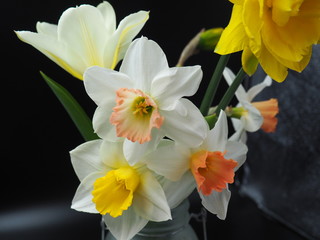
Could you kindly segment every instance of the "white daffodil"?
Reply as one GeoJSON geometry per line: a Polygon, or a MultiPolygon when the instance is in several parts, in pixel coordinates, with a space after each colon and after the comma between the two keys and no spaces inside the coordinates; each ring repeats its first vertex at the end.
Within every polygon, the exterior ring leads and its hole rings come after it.
{"type": "Polygon", "coordinates": [[[129,48],[123,60],[119,72],[99,67],[91,67],[84,73],[84,82],[86,91],[98,106],[93,116],[93,126],[97,134],[103,139],[114,140],[118,137],[126,138],[124,144],[124,151],[127,158],[132,165],[140,157],[142,152],[153,150],[161,138],[165,136],[189,146],[199,146],[205,136],[208,126],[197,107],[190,101],[181,97],[193,95],[198,89],[202,76],[202,72],[200,66],[169,68],[165,55],[157,43],[143,37],[134,41],[129,48]]]}
{"type": "MultiPolygon", "coordinates": [[[[108,228],[115,237],[120,240],[125,240],[130,239],[144,227],[148,221],[153,221],[157,222],[171,219],[171,212],[163,189],[157,178],[156,174],[147,167],[146,162],[150,158],[146,155],[138,162],[134,165],[129,165],[123,154],[123,142],[111,142],[99,139],[82,144],[70,152],[72,164],[78,177],[81,182],[72,201],[72,208],[79,211],[102,214],[105,222],[108,228]]],[[[176,202],[173,198],[170,202],[176,202]]]]}
{"type": "Polygon", "coordinates": [[[208,132],[207,136],[199,147],[191,148],[175,143],[172,141],[152,152],[149,157],[151,160],[147,163],[148,167],[163,176],[172,181],[178,181],[182,187],[187,180],[181,181],[180,178],[186,178],[196,183],[199,194],[202,200],[202,205],[210,212],[217,215],[221,219],[226,219],[227,208],[231,193],[228,189],[228,183],[233,183],[235,171],[243,164],[246,158],[247,148],[245,144],[228,140],[228,129],[226,115],[222,110],[214,128],[208,132]]]}
{"type": "MultiPolygon", "coordinates": [[[[253,99],[266,87],[272,85],[272,79],[267,75],[264,81],[250,88],[247,92],[241,84],[235,94],[239,102],[236,108],[231,108],[232,123],[236,131],[235,135],[239,135],[244,130],[251,132],[256,131],[261,128],[266,132],[274,132],[277,124],[277,118],[275,117],[279,110],[278,107],[278,100],[273,98],[266,101],[253,102],[253,99]]],[[[235,76],[231,70],[226,67],[223,72],[224,77],[230,86],[235,78],[235,76]]]]}
{"type": "Polygon", "coordinates": [[[51,24],[44,22],[38,22],[36,26],[37,33],[26,31],[17,31],[16,33],[21,40],[33,46],[61,67],[77,78],[82,80],[84,71],[91,66],[99,66],[107,68],[114,69],[118,62],[123,58],[128,47],[133,39],[138,33],[148,19],[149,13],[145,11],[140,11],[124,18],[116,29],[116,16],[113,8],[108,2],[104,2],[95,7],[88,5],[81,5],[78,7],[70,8],[63,12],[59,20],[58,25],[51,24]]]}

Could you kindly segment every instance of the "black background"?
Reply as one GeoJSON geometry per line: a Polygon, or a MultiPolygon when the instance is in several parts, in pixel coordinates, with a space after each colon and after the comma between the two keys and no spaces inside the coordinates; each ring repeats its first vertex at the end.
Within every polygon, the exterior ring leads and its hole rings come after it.
{"type": "MultiPolygon", "coordinates": [[[[23,1],[11,0],[2,4],[1,25],[1,63],[2,76],[0,81],[2,94],[2,145],[1,172],[0,236],[0,240],[21,239],[100,239],[99,216],[85,213],[79,213],[70,209],[70,204],[79,182],[72,168],[68,152],[84,141],[59,102],[39,74],[40,70],[67,88],[92,117],[95,106],[85,93],[82,82],[70,75],[35,49],[19,40],[13,31],[18,30],[35,31],[36,21],[43,21],[56,24],[63,11],[70,7],[86,3],[96,6],[100,1],[68,1],[39,0],[23,1]]],[[[233,4],[226,0],[212,1],[205,0],[187,1],[114,0],[110,1],[116,12],[118,22],[129,14],[141,10],[150,10],[150,18],[138,36],[143,35],[157,42],[166,53],[170,66],[175,65],[184,46],[193,36],[203,28],[227,26],[233,4]]],[[[233,186],[233,195],[226,221],[220,221],[215,216],[209,215],[208,231],[209,239],[275,239],[302,239],[281,225],[270,220],[263,216],[251,201],[238,195],[237,188],[233,186]]],[[[202,52],[188,61],[187,65],[201,64],[204,76],[200,91],[191,99],[198,105],[219,57],[212,52],[202,52]]],[[[236,72],[239,68],[239,57],[236,53],[231,59],[229,65],[236,72]]],[[[193,221],[201,239],[201,226],[193,221]]],[[[193,210],[198,212],[199,206],[195,203],[193,210]]],[[[226,87],[222,82],[221,89],[226,87]]]]}

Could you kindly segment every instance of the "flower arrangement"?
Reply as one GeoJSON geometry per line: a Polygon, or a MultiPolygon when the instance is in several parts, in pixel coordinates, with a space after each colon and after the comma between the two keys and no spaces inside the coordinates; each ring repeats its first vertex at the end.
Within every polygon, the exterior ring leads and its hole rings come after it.
{"type": "Polygon", "coordinates": [[[231,196],[228,184],[233,184],[235,173],[247,159],[246,132],[254,132],[260,129],[270,133],[276,130],[278,109],[277,98],[254,103],[254,98],[266,87],[271,85],[273,80],[281,82],[286,79],[288,68],[300,72],[307,66],[312,52],[312,45],[318,43],[320,36],[320,3],[315,0],[285,1],[229,0],[234,4],[229,24],[225,29],[219,28],[200,32],[185,48],[176,67],[169,67],[165,54],[158,43],[146,37],[136,37],[149,19],[149,11],[140,11],[123,18],[117,27],[114,8],[107,2],[103,2],[96,7],[87,5],[67,9],[61,16],[57,25],[37,22],[37,33],[26,31],[16,31],[17,36],[23,41],[33,46],[69,73],[83,82],[85,90],[97,107],[91,120],[79,104],[63,86],[41,73],[44,79],[62,103],[84,138],[85,142],[70,152],[71,161],[80,183],[70,207],[79,211],[101,214],[110,232],[118,239],[132,239],[149,221],[162,222],[172,219],[171,212],[196,189],[204,208],[221,219],[226,219],[228,203],[231,196]],[[197,51],[210,49],[221,56],[199,107],[186,98],[197,93],[203,74],[200,66],[184,66],[184,62],[197,51]],[[241,84],[246,75],[253,75],[259,64],[268,75],[261,83],[246,90],[241,84]],[[242,67],[236,76],[227,66],[230,54],[242,50],[242,67]],[[229,86],[217,106],[211,107],[222,76],[229,86]],[[228,118],[232,122],[233,134],[228,138],[228,118]],[[239,100],[236,106],[229,105],[234,95],[239,100]],[[297,26],[301,26],[301,31],[296,31],[297,26]]]}

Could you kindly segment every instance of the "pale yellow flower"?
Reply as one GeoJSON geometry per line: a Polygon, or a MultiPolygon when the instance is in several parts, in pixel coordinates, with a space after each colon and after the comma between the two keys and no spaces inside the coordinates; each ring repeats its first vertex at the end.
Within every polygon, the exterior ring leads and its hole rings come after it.
{"type": "Polygon", "coordinates": [[[318,43],[320,35],[320,0],[229,0],[234,4],[231,18],[228,26],[224,31],[214,52],[224,55],[243,50],[242,57],[242,64],[244,69],[249,75],[253,74],[259,62],[265,72],[275,80],[280,82],[284,80],[288,73],[288,68],[300,72],[306,67],[309,62],[312,51],[312,45],[318,43]]]}
{"type": "Polygon", "coordinates": [[[26,31],[17,31],[16,33],[21,40],[33,46],[49,58],[78,79],[83,80],[83,74],[86,69],[91,66],[98,66],[111,69],[114,69],[119,61],[123,59],[126,51],[135,36],[137,35],[148,19],[149,13],[145,11],[140,11],[124,18],[116,29],[116,16],[113,8],[108,2],[104,2],[95,7],[88,5],[81,5],[78,7],[70,8],[63,12],[57,25],[42,22],[38,22],[36,26],[37,33],[26,31]]]}

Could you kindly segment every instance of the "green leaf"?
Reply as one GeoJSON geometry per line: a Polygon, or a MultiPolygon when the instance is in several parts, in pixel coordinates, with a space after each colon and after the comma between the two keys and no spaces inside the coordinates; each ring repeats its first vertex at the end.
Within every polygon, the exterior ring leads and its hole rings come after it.
{"type": "Polygon", "coordinates": [[[71,94],[62,86],[47,76],[42,72],[40,70],[40,73],[43,78],[49,86],[58,99],[64,107],[78,129],[85,141],[89,141],[91,140],[98,139],[98,137],[94,132],[92,125],[92,123],[90,119],[83,109],[71,94]]]}

